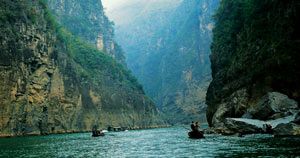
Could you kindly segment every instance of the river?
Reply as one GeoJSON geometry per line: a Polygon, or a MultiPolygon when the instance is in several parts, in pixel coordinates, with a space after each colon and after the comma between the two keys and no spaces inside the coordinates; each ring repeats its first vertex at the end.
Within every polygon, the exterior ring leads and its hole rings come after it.
{"type": "Polygon", "coordinates": [[[187,138],[187,130],[182,127],[172,127],[170,128],[153,129],[143,130],[138,130],[123,132],[112,132],[106,133],[106,136],[93,138],[90,133],[62,134],[57,135],[25,137],[5,138],[0,138],[0,157],[138,157],[136,158],[145,157],[256,157],[260,156],[265,157],[293,157],[300,156],[300,138],[274,138],[270,135],[248,135],[244,137],[225,136],[215,135],[206,135],[206,139],[196,140],[187,138]]]}

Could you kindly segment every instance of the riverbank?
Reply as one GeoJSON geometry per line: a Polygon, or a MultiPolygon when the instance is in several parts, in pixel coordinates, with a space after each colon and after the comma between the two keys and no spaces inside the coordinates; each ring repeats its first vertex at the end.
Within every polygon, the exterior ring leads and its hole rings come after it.
{"type": "MultiPolygon", "coordinates": [[[[81,133],[90,133],[93,131],[91,130],[67,130],[65,131],[54,131],[46,134],[42,134],[38,132],[39,133],[35,132],[29,133],[23,135],[21,134],[6,134],[0,133],[0,138],[6,138],[19,137],[23,137],[38,136],[47,135],[64,134],[81,133]]],[[[158,125],[154,126],[140,127],[129,127],[128,130],[143,130],[148,129],[163,128],[167,128],[172,127],[169,125],[158,125]]],[[[104,128],[103,129],[104,131],[104,128]]]]}

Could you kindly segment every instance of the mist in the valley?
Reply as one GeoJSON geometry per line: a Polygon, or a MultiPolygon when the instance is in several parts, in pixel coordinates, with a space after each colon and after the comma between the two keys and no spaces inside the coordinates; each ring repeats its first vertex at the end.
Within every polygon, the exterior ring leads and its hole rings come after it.
{"type": "Polygon", "coordinates": [[[183,0],[103,0],[102,2],[105,9],[106,14],[108,15],[110,19],[114,21],[116,25],[117,26],[129,24],[136,18],[152,11],[152,12],[156,10],[162,10],[167,8],[174,7],[178,6],[182,1],[183,0]]]}
{"type": "Polygon", "coordinates": [[[156,105],[162,112],[166,114],[167,120],[172,123],[184,122],[188,122],[192,119],[205,121],[205,111],[206,107],[205,100],[205,93],[211,78],[209,57],[210,51],[209,47],[211,42],[212,14],[218,5],[218,0],[205,1],[189,0],[103,0],[103,5],[105,9],[105,13],[115,24],[115,40],[122,48],[126,57],[126,63],[128,67],[141,84],[147,95],[154,101],[156,105]],[[176,118],[172,116],[176,114],[176,118]]]}

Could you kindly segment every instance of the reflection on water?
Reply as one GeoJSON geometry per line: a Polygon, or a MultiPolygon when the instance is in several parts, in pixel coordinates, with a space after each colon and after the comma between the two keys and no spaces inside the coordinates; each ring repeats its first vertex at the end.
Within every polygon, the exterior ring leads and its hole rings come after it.
{"type": "Polygon", "coordinates": [[[187,137],[187,129],[180,127],[172,127],[172,128],[141,130],[115,133],[106,133],[106,137],[99,137],[95,138],[91,137],[89,133],[56,135],[32,137],[6,138],[0,140],[0,157],[189,157],[193,156],[202,157],[246,157],[269,156],[285,157],[288,156],[296,156],[300,155],[300,147],[299,138],[274,138],[269,135],[249,135],[241,138],[237,137],[213,135],[207,135],[206,139],[196,140],[192,140],[187,137]]]}

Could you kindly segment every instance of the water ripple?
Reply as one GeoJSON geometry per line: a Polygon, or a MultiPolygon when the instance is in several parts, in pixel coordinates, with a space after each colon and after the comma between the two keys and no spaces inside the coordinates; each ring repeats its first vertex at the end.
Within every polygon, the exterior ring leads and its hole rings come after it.
{"type": "Polygon", "coordinates": [[[49,136],[27,137],[16,138],[0,139],[0,157],[123,157],[137,158],[144,157],[154,158],[161,157],[293,157],[300,156],[300,146],[298,138],[274,138],[269,135],[248,135],[244,137],[235,137],[215,135],[207,135],[206,139],[194,140],[187,138],[187,133],[186,129],[179,127],[133,131],[113,133],[109,133],[104,137],[92,138],[89,133],[54,135],[49,136]]]}

